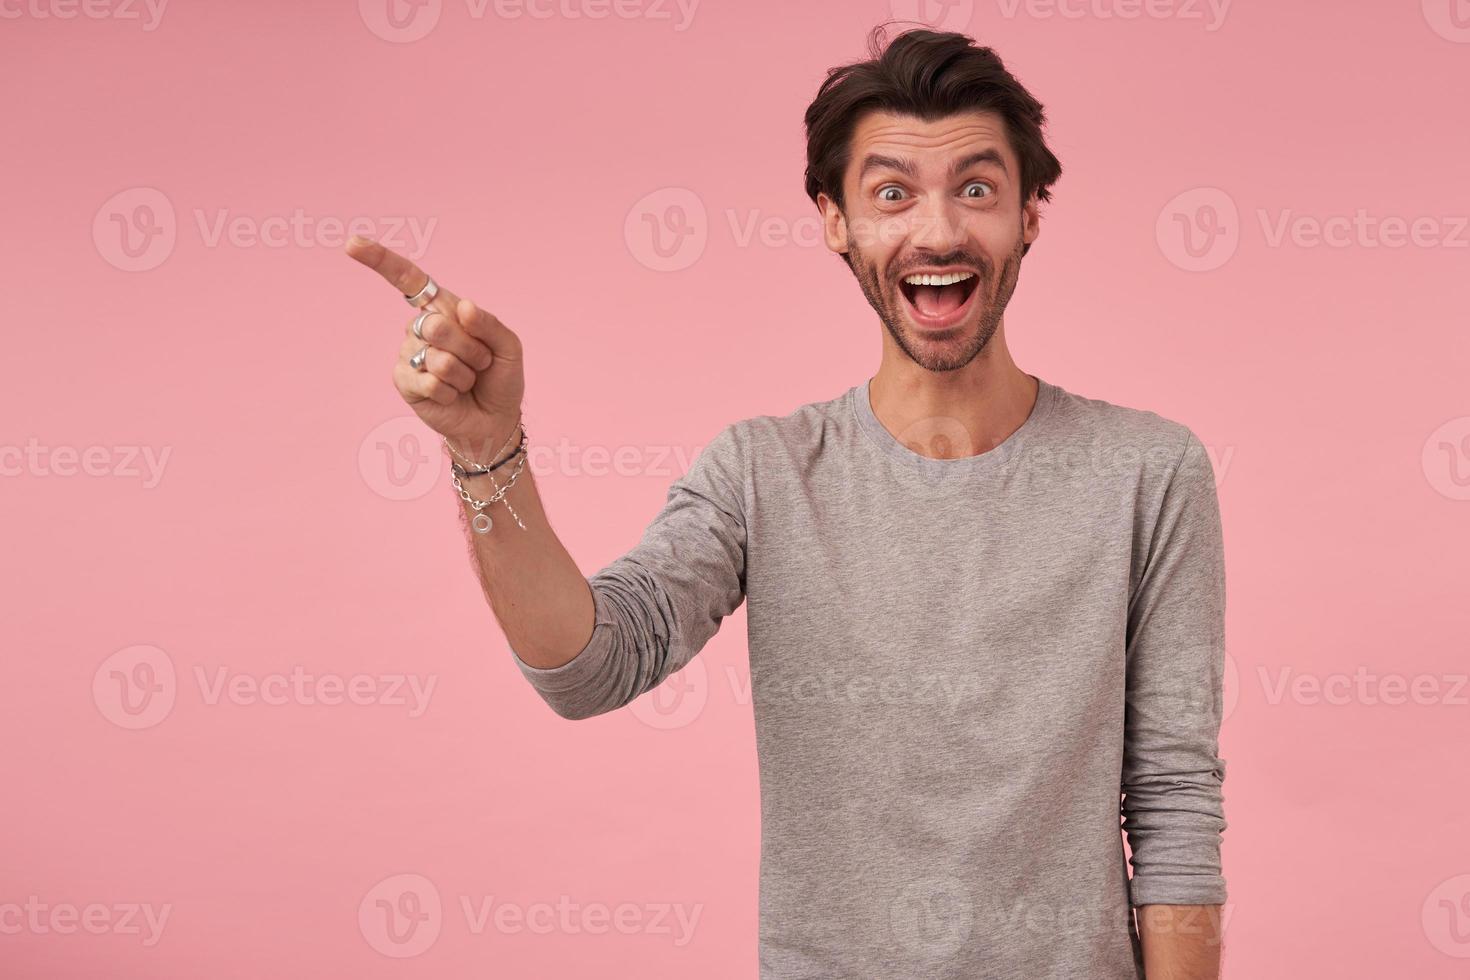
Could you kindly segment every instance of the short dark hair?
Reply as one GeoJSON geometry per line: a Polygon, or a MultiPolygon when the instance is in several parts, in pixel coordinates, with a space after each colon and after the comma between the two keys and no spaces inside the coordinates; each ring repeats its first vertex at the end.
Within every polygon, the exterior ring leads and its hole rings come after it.
{"type": "Polygon", "coordinates": [[[807,138],[806,192],[813,201],[824,191],[840,208],[844,207],[842,180],[849,162],[851,138],[860,118],[871,111],[886,111],[931,120],[960,112],[993,111],[1000,115],[1020,168],[1020,199],[1023,204],[1034,193],[1040,201],[1050,201],[1050,187],[1061,175],[1061,164],[1044,142],[1045,108],[1013,77],[995,52],[961,33],[913,29],[902,32],[885,45],[885,24],[870,31],[868,48],[872,59],[832,68],[804,115],[807,138]]]}

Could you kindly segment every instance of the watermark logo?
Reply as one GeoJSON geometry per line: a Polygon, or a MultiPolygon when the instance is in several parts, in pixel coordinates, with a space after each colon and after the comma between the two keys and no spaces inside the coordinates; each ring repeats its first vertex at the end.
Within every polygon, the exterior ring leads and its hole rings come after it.
{"type": "Polygon", "coordinates": [[[1423,904],[1421,916],[1423,930],[1431,945],[1440,952],[1453,958],[1470,958],[1470,874],[1461,874],[1441,882],[1430,891],[1423,904]]]}
{"type": "Polygon", "coordinates": [[[944,459],[955,459],[975,455],[978,451],[967,428],[956,418],[945,416],[934,416],[918,419],[896,434],[898,441],[915,453],[923,456],[944,459]]]}
{"type": "Polygon", "coordinates": [[[1239,701],[1239,694],[1240,680],[1238,666],[1233,656],[1227,652],[1224,657],[1222,723],[1232,715],[1239,701]]]}
{"type": "Polygon", "coordinates": [[[1458,43],[1470,43],[1470,0],[1422,0],[1423,15],[1430,28],[1438,35],[1447,40],[1458,43]]]}
{"type": "Polygon", "coordinates": [[[954,956],[969,942],[974,926],[974,909],[973,900],[965,883],[953,877],[934,877],[911,882],[899,891],[889,904],[889,924],[892,940],[908,955],[931,963],[954,956]]]}
{"type": "Polygon", "coordinates": [[[146,729],[159,724],[171,713],[177,696],[177,676],[172,661],[162,649],[149,645],[136,645],[119,650],[104,660],[95,673],[92,686],[94,703],[104,718],[125,729],[146,729]]]}
{"type": "Polygon", "coordinates": [[[941,31],[967,32],[974,15],[974,0],[890,0],[890,10],[895,20],[922,23],[941,31]]]}
{"type": "Polygon", "coordinates": [[[429,433],[417,416],[408,415],[389,419],[372,430],[359,446],[358,465],[360,475],[372,491],[389,500],[399,501],[417,499],[429,493],[439,480],[443,465],[443,455],[430,439],[429,433]]]}
{"type": "Polygon", "coordinates": [[[1453,500],[1470,500],[1470,415],[1448,420],[1429,435],[1422,449],[1422,467],[1430,486],[1441,495],[1453,500]]]}
{"type": "Polygon", "coordinates": [[[169,198],[156,188],[134,187],[119,192],[105,201],[95,214],[92,229],[94,245],[103,259],[120,270],[130,272],[148,271],[159,266],[172,254],[177,238],[177,224],[173,206],[169,198]]]}
{"type": "Polygon", "coordinates": [[[421,955],[436,942],[442,929],[443,915],[439,891],[427,877],[415,874],[397,874],[389,877],[374,885],[361,900],[358,912],[359,927],[368,944],[382,955],[395,958],[406,958],[421,955]]]}
{"type": "Polygon", "coordinates": [[[656,686],[633,701],[629,710],[640,721],[656,730],[670,730],[682,728],[697,720],[703,712],[709,699],[710,687],[708,671],[702,660],[697,657],[656,686]]]}
{"type": "Polygon", "coordinates": [[[708,240],[709,226],[704,204],[694,192],[686,188],[670,187],[657,190],[638,200],[630,209],[625,219],[624,234],[626,245],[634,259],[651,270],[662,272],[679,271],[692,265],[702,256],[708,240]]]}
{"type": "Polygon", "coordinates": [[[1225,191],[1211,186],[1189,190],[1175,196],[1161,210],[1156,223],[1156,239],[1162,254],[1175,266],[1188,271],[1209,271],[1220,267],[1234,255],[1240,240],[1239,214],[1234,201],[1225,191]]]}
{"type": "Polygon", "coordinates": [[[442,0],[359,0],[359,13],[364,23],[370,31],[381,39],[394,43],[410,43],[421,39],[429,34],[438,23],[442,10],[442,0]]]}

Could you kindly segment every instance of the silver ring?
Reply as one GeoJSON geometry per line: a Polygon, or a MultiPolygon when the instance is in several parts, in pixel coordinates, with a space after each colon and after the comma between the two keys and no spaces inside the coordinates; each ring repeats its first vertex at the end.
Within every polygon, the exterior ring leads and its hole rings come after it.
{"type": "Polygon", "coordinates": [[[419,308],[426,306],[437,295],[439,288],[431,276],[427,276],[427,280],[424,286],[416,293],[411,295],[405,294],[404,298],[410,305],[419,308]]]}
{"type": "Polygon", "coordinates": [[[411,356],[408,363],[414,369],[418,371],[424,371],[427,353],[431,347],[426,345],[417,352],[411,356]]]}
{"type": "Polygon", "coordinates": [[[435,311],[429,310],[423,310],[416,318],[412,326],[412,332],[418,340],[428,342],[423,333],[423,325],[425,321],[429,316],[434,315],[435,311]]]}

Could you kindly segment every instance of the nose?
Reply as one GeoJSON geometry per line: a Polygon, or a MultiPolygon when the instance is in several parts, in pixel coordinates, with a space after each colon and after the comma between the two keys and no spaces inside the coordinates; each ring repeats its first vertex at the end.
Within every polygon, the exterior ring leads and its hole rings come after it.
{"type": "Polygon", "coordinates": [[[955,203],[945,194],[925,194],[911,211],[911,221],[908,240],[913,247],[926,249],[941,253],[948,253],[962,244],[964,238],[963,223],[955,203]]]}

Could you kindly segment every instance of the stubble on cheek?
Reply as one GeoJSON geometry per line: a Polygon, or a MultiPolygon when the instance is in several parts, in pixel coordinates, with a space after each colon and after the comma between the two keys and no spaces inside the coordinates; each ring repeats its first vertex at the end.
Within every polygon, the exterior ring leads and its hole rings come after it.
{"type": "Polygon", "coordinates": [[[848,254],[854,274],[868,302],[885,322],[892,326],[899,314],[883,285],[880,273],[855,244],[850,247],[848,254]]]}

